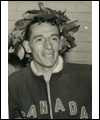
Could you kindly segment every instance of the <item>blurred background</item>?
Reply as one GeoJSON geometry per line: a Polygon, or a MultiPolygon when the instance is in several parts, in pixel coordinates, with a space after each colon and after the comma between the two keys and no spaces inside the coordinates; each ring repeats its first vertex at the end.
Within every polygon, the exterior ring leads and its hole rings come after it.
{"type": "MultiPolygon", "coordinates": [[[[65,11],[66,8],[66,14],[70,19],[71,21],[76,20],[78,20],[80,25],[80,28],[78,32],[73,35],[75,38],[75,39],[77,46],[76,48],[73,48],[73,51],[65,53],[64,60],[65,58],[65,62],[75,63],[82,64],[92,64],[92,1],[41,1],[44,3],[45,7],[48,7],[52,9],[57,10],[65,11]]],[[[20,19],[22,19],[22,14],[28,10],[39,9],[38,4],[39,1],[8,1],[8,34],[11,33],[15,26],[15,22],[20,19]]],[[[13,72],[18,70],[22,68],[23,68],[23,61],[19,62],[20,63],[14,62],[14,59],[18,61],[20,60],[16,57],[15,56],[13,60],[10,58],[12,58],[10,54],[9,56],[9,61],[8,59],[9,64],[8,69],[9,67],[8,73],[9,71],[9,75],[13,72]]]]}

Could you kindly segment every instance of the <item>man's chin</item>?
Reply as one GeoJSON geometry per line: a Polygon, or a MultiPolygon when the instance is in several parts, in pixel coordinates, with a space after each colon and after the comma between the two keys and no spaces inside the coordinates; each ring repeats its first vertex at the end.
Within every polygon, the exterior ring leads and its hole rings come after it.
{"type": "Polygon", "coordinates": [[[51,67],[56,66],[57,62],[58,61],[52,61],[50,62],[44,63],[43,66],[47,68],[53,68],[51,67]]]}
{"type": "Polygon", "coordinates": [[[54,60],[46,60],[42,61],[43,66],[49,68],[53,68],[51,67],[56,66],[58,58],[57,60],[53,59],[54,60]]]}
{"type": "Polygon", "coordinates": [[[55,64],[56,63],[52,64],[43,64],[44,67],[48,68],[52,68],[55,64]]]}

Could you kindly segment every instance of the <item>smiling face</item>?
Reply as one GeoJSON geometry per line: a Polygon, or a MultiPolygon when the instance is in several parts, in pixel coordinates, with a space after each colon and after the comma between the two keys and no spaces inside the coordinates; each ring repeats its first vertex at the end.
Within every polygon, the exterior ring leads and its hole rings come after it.
{"type": "Polygon", "coordinates": [[[36,23],[30,26],[31,34],[30,38],[29,39],[29,43],[33,58],[35,61],[35,62],[44,67],[49,67],[47,68],[54,66],[55,63],[57,62],[59,50],[60,50],[60,46],[59,33],[58,28],[55,24],[55,26],[52,26],[51,24],[44,22],[46,23],[41,23],[39,26],[38,23],[36,23]]]}

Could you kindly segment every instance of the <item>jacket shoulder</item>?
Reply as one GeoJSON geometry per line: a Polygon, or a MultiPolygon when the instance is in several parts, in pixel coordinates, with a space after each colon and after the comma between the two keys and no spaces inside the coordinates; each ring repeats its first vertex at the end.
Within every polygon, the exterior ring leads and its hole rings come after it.
{"type": "Polygon", "coordinates": [[[27,68],[24,68],[20,70],[15,72],[8,77],[8,85],[14,85],[22,83],[26,80],[29,78],[27,77],[30,77],[32,73],[31,68],[29,67],[25,67],[27,68]]]}
{"type": "Polygon", "coordinates": [[[68,75],[75,78],[84,79],[84,80],[87,79],[91,82],[90,83],[92,82],[92,65],[84,64],[68,63],[64,63],[64,67],[63,72],[65,76],[68,75]]]}
{"type": "Polygon", "coordinates": [[[66,76],[71,79],[71,83],[75,83],[74,84],[76,83],[81,85],[79,86],[86,86],[87,84],[88,88],[89,86],[91,90],[92,86],[92,65],[83,64],[69,63],[65,63],[64,66],[64,70],[63,71],[65,79],[66,77],[66,76]]]}
{"type": "Polygon", "coordinates": [[[69,70],[73,72],[83,72],[83,73],[88,71],[91,72],[92,72],[92,65],[87,64],[83,64],[69,63],[64,63],[64,68],[66,71],[70,71],[69,70]]]}

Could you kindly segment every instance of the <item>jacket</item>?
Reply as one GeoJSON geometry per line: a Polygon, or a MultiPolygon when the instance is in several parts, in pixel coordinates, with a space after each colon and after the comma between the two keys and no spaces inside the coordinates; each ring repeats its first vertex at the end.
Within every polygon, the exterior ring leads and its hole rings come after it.
{"type": "Polygon", "coordinates": [[[23,69],[12,74],[9,78],[8,89],[9,87],[9,118],[12,119],[16,118],[25,119],[92,119],[92,70],[92,66],[90,65],[86,65],[70,63],[64,63],[63,68],[63,69],[58,72],[52,74],[51,78],[49,83],[46,83],[44,79],[43,75],[37,76],[32,70],[30,66],[23,69]]]}

